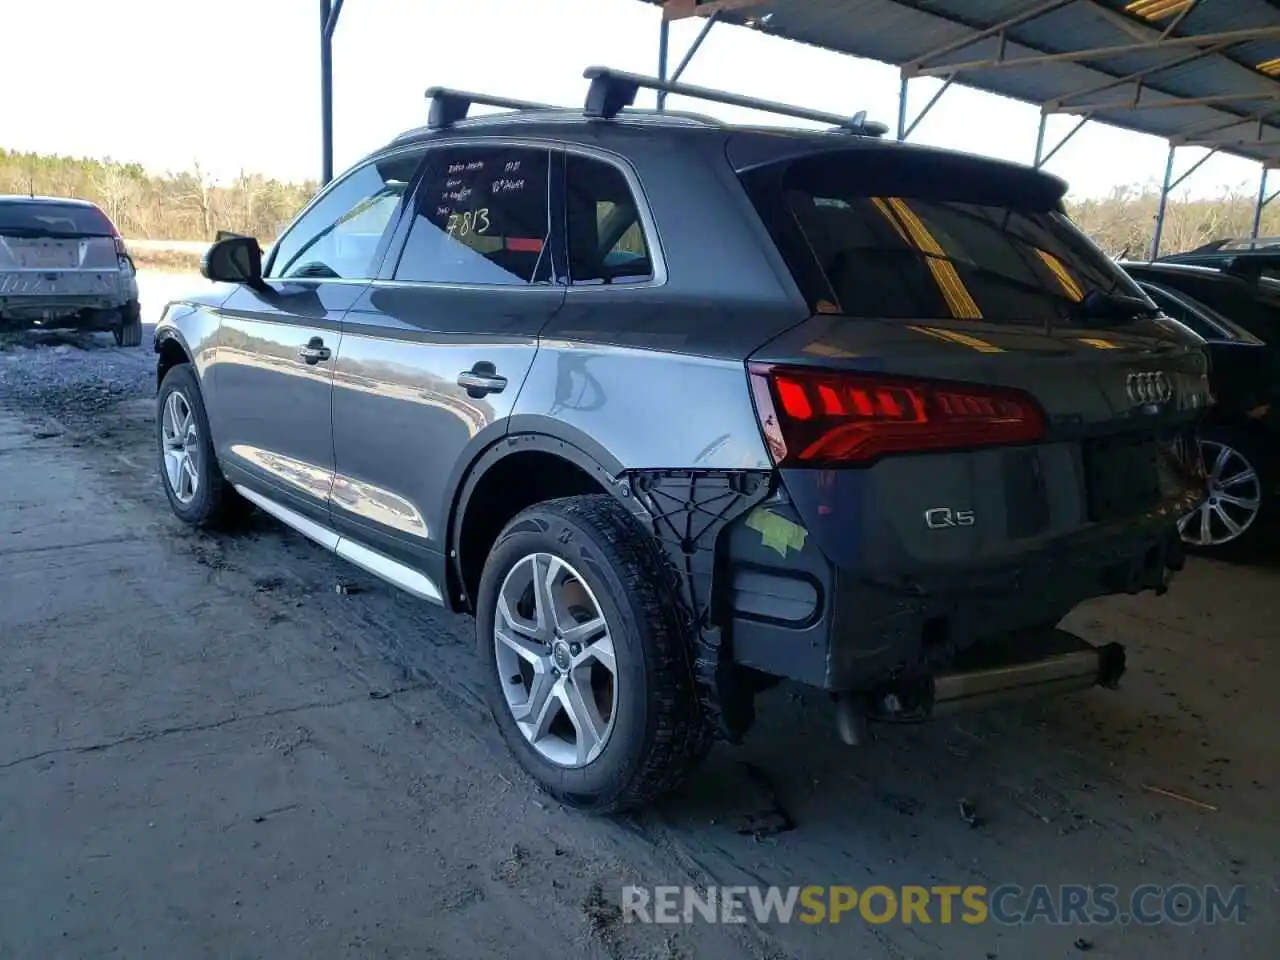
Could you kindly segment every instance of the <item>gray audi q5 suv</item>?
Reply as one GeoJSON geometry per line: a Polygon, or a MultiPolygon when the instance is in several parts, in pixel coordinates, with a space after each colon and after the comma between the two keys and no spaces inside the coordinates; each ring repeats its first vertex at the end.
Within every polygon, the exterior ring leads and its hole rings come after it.
{"type": "MultiPolygon", "coordinates": [[[[702,757],[716,733],[735,741],[752,725],[756,694],[784,678],[830,691],[841,735],[857,743],[870,719],[917,720],[956,704],[1114,684],[1125,667],[1121,645],[1093,646],[1055,627],[1083,599],[1164,588],[1183,558],[1176,522],[1204,496],[1194,429],[1208,402],[1206,356],[1063,216],[1064,183],[1033,169],[879,139],[881,125],[760,102],[757,107],[831,123],[829,131],[738,128],[697,116],[630,109],[648,79],[595,68],[584,110],[568,110],[433,89],[429,126],[404,134],[323,189],[265,254],[250,237],[224,238],[205,257],[212,291],[170,304],[157,330],[159,459],[170,504],[184,522],[212,526],[254,505],[354,564],[425,600],[474,615],[493,716],[520,764],[555,797],[604,813],[642,805],[674,786],[702,757]],[[508,110],[468,119],[473,102],[508,110]]],[[[743,99],[668,83],[673,92],[740,103],[743,99]]]]}

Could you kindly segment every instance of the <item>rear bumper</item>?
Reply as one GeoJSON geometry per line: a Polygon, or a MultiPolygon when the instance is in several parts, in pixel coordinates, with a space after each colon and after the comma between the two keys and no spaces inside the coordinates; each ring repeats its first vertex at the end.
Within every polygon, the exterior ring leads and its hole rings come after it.
{"type": "Polygon", "coordinates": [[[11,271],[0,270],[0,320],[43,322],[77,316],[81,311],[118,309],[137,298],[136,285],[117,270],[62,270],[43,272],[24,269],[11,271]]]}
{"type": "Polygon", "coordinates": [[[117,269],[73,269],[42,271],[23,268],[19,270],[0,270],[0,299],[20,302],[29,298],[56,300],[85,297],[106,297],[124,300],[129,294],[127,278],[117,269]]]}
{"type": "Polygon", "coordinates": [[[870,692],[894,680],[930,677],[942,694],[939,701],[959,701],[999,687],[999,677],[1016,679],[1015,687],[1049,689],[1096,682],[1100,669],[1091,648],[1065,652],[1044,646],[1043,638],[1066,613],[1085,600],[1111,594],[1163,589],[1185,557],[1175,524],[1177,511],[1158,512],[1115,528],[1090,530],[1046,545],[1006,563],[921,570],[908,577],[847,570],[833,565],[804,532],[798,514],[783,497],[763,506],[775,520],[744,518],[726,530],[726,594],[734,660],[743,665],[836,692],[870,692]],[[964,657],[995,648],[1004,659],[999,675],[967,672],[964,657]]]}
{"type": "Polygon", "coordinates": [[[129,323],[140,317],[140,303],[136,298],[124,302],[117,297],[43,298],[0,298],[0,324],[19,326],[37,326],[91,330],[112,330],[122,322],[129,323]]]}

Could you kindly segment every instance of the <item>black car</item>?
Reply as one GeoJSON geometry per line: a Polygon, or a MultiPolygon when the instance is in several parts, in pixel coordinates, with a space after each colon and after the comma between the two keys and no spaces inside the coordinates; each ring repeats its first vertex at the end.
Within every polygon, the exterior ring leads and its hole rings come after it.
{"type": "Polygon", "coordinates": [[[829,124],[828,131],[739,128],[702,117],[629,110],[642,85],[740,105],[743,98],[595,68],[584,106],[565,110],[434,89],[431,122],[381,147],[324,190],[263,256],[255,240],[230,236],[209,249],[204,273],[218,285],[169,307],[159,326],[157,458],[174,513],[191,524],[211,524],[251,502],[352,563],[429,602],[476,614],[478,658],[494,719],[520,762],[555,796],[600,812],[636,807],[669,789],[703,756],[712,730],[737,739],[751,726],[754,693],[783,677],[833,693],[841,733],[857,742],[867,719],[922,720],[939,704],[1114,684],[1124,665],[1119,643],[1096,647],[1056,627],[1066,612],[1092,596],[1164,589],[1185,552],[1175,520],[1199,502],[1205,487],[1175,456],[1209,403],[1204,345],[1163,323],[1139,290],[1064,214],[1062,180],[1013,164],[882,140],[882,125],[752,100],[751,106],[829,124]],[[502,115],[467,118],[472,102],[508,108],[502,115]]]}
{"type": "Polygon", "coordinates": [[[1179,523],[1185,541],[1204,550],[1247,555],[1273,537],[1278,526],[1277,511],[1280,488],[1280,285],[1260,275],[1242,276],[1233,271],[1189,263],[1155,262],[1122,264],[1166,315],[1205,340],[1212,360],[1211,384],[1216,401],[1201,429],[1201,451],[1209,474],[1210,498],[1179,523]]]}
{"type": "Polygon", "coordinates": [[[1280,239],[1272,238],[1245,239],[1225,239],[1212,242],[1190,251],[1165,255],[1156,262],[1210,267],[1243,279],[1252,281],[1264,278],[1280,281],[1280,239]]]}

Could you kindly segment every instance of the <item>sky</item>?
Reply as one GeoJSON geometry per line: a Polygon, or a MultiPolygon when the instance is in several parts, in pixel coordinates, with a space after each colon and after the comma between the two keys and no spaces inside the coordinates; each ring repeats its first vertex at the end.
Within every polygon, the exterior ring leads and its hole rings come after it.
{"type": "MultiPolygon", "coordinates": [[[[284,179],[319,178],[320,162],[318,0],[0,0],[0,147],[138,162],[157,172],[191,168],[195,161],[216,179],[230,179],[242,169],[284,179]]],[[[656,71],[660,11],[638,0],[347,0],[334,37],[334,169],[341,170],[403,130],[426,122],[425,88],[441,85],[551,103],[581,104],[586,90],[581,70],[594,63],[653,75],[656,71]]],[[[899,85],[897,69],[881,63],[839,56],[743,28],[717,24],[682,79],[687,82],[848,115],[860,110],[894,127],[899,85]]],[[[1033,106],[953,86],[913,133],[910,140],[1024,162],[1032,161],[1039,113],[1033,106]]],[[[1117,186],[1160,182],[1168,154],[1164,141],[1090,122],[1049,162],[1047,169],[1069,181],[1073,197],[1104,196],[1117,186]]],[[[1260,169],[1245,160],[1217,155],[1185,182],[1178,195],[1215,196],[1227,189],[1255,193],[1260,169]]],[[[746,112],[672,97],[667,104],[734,120],[781,122],[746,112]]],[[[671,64],[676,64],[702,25],[690,19],[672,27],[671,64]]],[[[912,112],[927,103],[940,82],[924,78],[911,83],[912,112]]],[[[1048,144],[1072,126],[1075,117],[1050,117],[1048,144]]],[[[1179,150],[1179,171],[1191,165],[1204,151],[1179,150]]]]}

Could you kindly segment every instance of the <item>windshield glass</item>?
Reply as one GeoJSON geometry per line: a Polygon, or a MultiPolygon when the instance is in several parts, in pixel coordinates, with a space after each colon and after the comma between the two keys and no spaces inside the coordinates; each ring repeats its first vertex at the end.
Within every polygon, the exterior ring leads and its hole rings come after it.
{"type": "Polygon", "coordinates": [[[749,176],[747,185],[812,306],[818,312],[891,319],[948,318],[989,322],[1070,325],[1097,311],[1099,303],[1106,302],[1112,313],[1150,307],[1144,293],[1071,224],[1064,214],[1040,197],[990,184],[920,188],[920,175],[863,177],[846,159],[837,166],[836,158],[824,156],[797,161],[772,185],[760,176],[749,176]]]}
{"type": "Polygon", "coordinates": [[[85,205],[54,203],[39,201],[0,201],[0,233],[36,233],[48,235],[113,236],[114,230],[106,215],[95,207],[85,205]]]}

